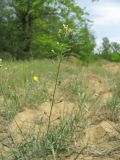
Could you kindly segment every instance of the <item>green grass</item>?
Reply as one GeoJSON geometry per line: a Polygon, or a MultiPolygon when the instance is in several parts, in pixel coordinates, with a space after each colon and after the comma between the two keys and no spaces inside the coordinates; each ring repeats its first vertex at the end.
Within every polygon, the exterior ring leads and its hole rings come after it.
{"type": "Polygon", "coordinates": [[[114,120],[118,120],[119,119],[120,109],[120,95],[119,97],[120,93],[120,76],[119,72],[118,72],[113,79],[114,79],[113,83],[114,81],[114,86],[113,95],[111,99],[110,100],[109,102],[108,100],[107,106],[110,110],[111,116],[113,119],[114,120]]]}
{"type": "Polygon", "coordinates": [[[18,152],[13,156],[17,156],[18,159],[31,159],[43,157],[47,157],[48,155],[52,155],[53,159],[55,159],[55,156],[61,153],[65,153],[69,152],[73,150],[75,146],[74,144],[75,138],[79,138],[78,134],[77,136],[75,135],[76,127],[77,124],[81,122],[80,121],[78,118],[79,115],[77,114],[71,116],[73,117],[68,117],[68,119],[61,119],[59,124],[55,127],[50,129],[48,135],[44,134],[42,136],[38,135],[40,136],[36,139],[32,134],[31,136],[29,135],[19,147],[18,145],[18,152]],[[73,139],[74,136],[74,141],[73,139]]]}
{"type": "Polygon", "coordinates": [[[57,64],[56,62],[53,66],[53,63],[46,60],[44,61],[34,61],[28,62],[30,61],[22,62],[12,62],[6,63],[8,62],[3,63],[1,68],[0,69],[0,76],[1,74],[0,83],[0,93],[4,98],[4,102],[2,107],[4,113],[7,118],[13,118],[17,111],[21,110],[24,107],[32,107],[42,103],[43,102],[49,100],[50,96],[48,92],[48,79],[53,81],[54,82],[56,72],[57,64]],[[34,75],[39,77],[39,81],[37,82],[32,79],[34,75]]]}

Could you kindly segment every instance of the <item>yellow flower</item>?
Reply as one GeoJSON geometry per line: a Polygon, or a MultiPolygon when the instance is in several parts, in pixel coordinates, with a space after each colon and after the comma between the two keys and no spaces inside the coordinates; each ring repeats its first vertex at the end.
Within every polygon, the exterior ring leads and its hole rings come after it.
{"type": "Polygon", "coordinates": [[[35,81],[39,81],[39,77],[37,76],[33,76],[33,80],[35,81]]]}

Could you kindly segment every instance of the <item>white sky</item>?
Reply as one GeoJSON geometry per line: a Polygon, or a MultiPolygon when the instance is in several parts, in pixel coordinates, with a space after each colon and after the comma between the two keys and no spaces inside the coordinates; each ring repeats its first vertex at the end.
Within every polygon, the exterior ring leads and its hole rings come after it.
{"type": "Polygon", "coordinates": [[[116,41],[120,43],[120,0],[100,0],[97,2],[93,2],[92,4],[91,0],[77,0],[77,3],[84,8],[85,6],[86,10],[90,13],[90,19],[93,20],[93,25],[92,29],[95,33],[98,46],[101,42],[103,37],[107,37],[111,40],[109,41],[116,41]]]}

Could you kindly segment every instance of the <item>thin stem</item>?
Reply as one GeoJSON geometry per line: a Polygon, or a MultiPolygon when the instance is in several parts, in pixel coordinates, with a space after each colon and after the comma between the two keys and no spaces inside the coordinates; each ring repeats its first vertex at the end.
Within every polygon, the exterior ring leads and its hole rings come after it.
{"type": "Polygon", "coordinates": [[[48,124],[47,133],[47,137],[49,132],[50,127],[51,117],[54,104],[55,96],[56,91],[57,87],[58,77],[59,77],[60,69],[62,58],[62,54],[61,52],[58,66],[57,73],[55,83],[53,94],[52,102],[49,116],[48,124]]]}

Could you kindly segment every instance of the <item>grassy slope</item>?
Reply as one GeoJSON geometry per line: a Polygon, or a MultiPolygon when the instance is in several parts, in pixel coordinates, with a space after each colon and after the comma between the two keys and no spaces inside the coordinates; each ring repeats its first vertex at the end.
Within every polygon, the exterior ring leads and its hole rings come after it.
{"type": "MultiPolygon", "coordinates": [[[[105,159],[110,157],[114,159],[120,154],[116,154],[112,149],[119,144],[119,133],[116,134],[116,130],[120,130],[118,126],[120,109],[119,104],[120,83],[119,80],[120,77],[118,73],[120,65],[118,64],[107,62],[99,62],[91,64],[87,67],[77,64],[69,62],[62,62],[57,88],[53,113],[51,118],[54,123],[52,123],[48,134],[46,134],[46,130],[50,109],[55,81],[58,62],[46,60],[40,61],[35,61],[13,62],[3,62],[0,71],[0,115],[1,125],[0,135],[1,139],[0,144],[0,148],[1,158],[11,160],[15,159],[22,160],[31,159],[35,160],[40,159],[79,159],[92,157],[94,160],[95,156],[99,160],[100,156],[105,159]],[[31,125],[23,126],[23,123],[30,121],[31,125]],[[109,124],[115,128],[111,128],[113,135],[110,134],[109,124]],[[38,81],[34,81],[33,76],[38,76],[38,81]],[[102,133],[108,134],[104,140],[102,133]],[[20,137],[20,141],[16,142],[18,137],[20,137]],[[33,129],[32,130],[28,130],[28,126],[33,129]],[[105,154],[111,151],[113,154],[105,154]],[[103,140],[102,143],[99,139],[103,140]],[[105,128],[104,125],[108,125],[105,128]],[[37,128],[43,128],[40,130],[37,128]],[[14,130],[20,130],[17,132],[14,130]],[[41,122],[40,116],[42,120],[41,122]]],[[[119,148],[115,149],[118,151],[119,148]]]]}

